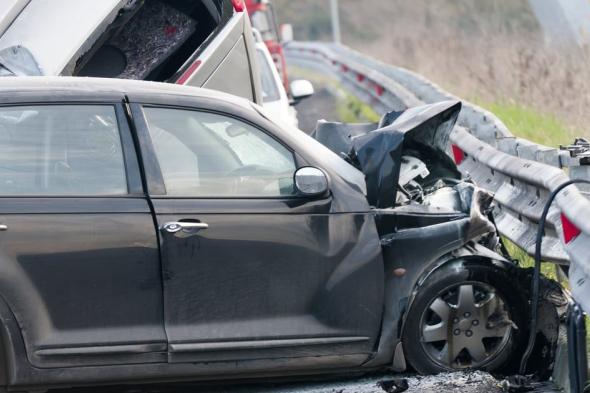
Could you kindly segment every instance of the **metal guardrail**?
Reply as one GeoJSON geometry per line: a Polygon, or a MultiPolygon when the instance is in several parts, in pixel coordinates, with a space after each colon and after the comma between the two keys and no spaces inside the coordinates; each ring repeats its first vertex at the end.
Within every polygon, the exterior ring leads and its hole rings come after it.
{"type": "MultiPolygon", "coordinates": [[[[551,192],[569,179],[566,170],[572,178],[590,180],[590,167],[584,154],[575,154],[577,148],[562,150],[541,145],[513,136],[505,125],[491,113],[462,99],[464,106],[456,128],[450,137],[454,148],[449,150],[449,154],[460,161],[459,168],[473,179],[479,186],[495,193],[496,207],[495,214],[499,231],[529,254],[534,255],[536,233],[543,208],[551,192]]],[[[424,78],[410,71],[385,64],[340,45],[332,44],[291,42],[286,46],[286,53],[290,63],[315,70],[336,78],[361,100],[381,113],[444,100],[460,100],[424,78]]],[[[583,280],[571,283],[573,295],[580,299],[583,286],[590,276],[590,202],[581,191],[588,188],[571,186],[558,195],[548,217],[542,252],[543,260],[564,264],[571,263],[572,267],[583,280]]],[[[590,300],[578,299],[590,312],[590,300]]]]}

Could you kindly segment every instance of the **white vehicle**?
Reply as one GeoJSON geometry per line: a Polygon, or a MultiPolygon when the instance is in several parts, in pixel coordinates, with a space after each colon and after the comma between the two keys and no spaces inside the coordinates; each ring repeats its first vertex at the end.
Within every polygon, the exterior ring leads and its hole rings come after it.
{"type": "Polygon", "coordinates": [[[255,29],[254,34],[256,42],[256,48],[260,74],[263,105],[269,115],[273,116],[276,119],[294,126],[298,127],[297,111],[293,106],[303,99],[313,95],[314,91],[313,85],[308,80],[296,80],[291,83],[291,98],[285,90],[279,73],[275,65],[272,57],[260,35],[255,29]]]}
{"type": "Polygon", "coordinates": [[[255,45],[251,31],[250,22],[243,3],[235,0],[6,0],[0,0],[0,76],[87,76],[158,81],[208,88],[233,94],[261,104],[258,69],[255,65],[255,45]]]}

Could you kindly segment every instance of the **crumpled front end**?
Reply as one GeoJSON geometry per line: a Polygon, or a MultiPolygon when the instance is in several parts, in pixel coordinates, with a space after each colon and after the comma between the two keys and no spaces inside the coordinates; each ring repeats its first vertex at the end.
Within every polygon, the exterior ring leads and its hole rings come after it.
{"type": "Polygon", "coordinates": [[[375,210],[379,234],[385,238],[404,229],[426,227],[463,219],[467,226],[461,233],[460,242],[478,241],[486,237],[486,246],[495,248],[497,241],[495,226],[489,213],[494,196],[462,177],[455,164],[448,154],[449,138],[461,110],[461,103],[453,100],[414,108],[401,112],[391,112],[385,115],[378,124],[351,124],[319,122],[313,136],[364,173],[367,186],[367,200],[375,210]]]}

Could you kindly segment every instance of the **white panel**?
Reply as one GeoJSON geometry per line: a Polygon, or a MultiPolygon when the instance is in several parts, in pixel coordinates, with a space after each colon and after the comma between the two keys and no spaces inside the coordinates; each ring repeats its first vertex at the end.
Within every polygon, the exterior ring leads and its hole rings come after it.
{"type": "Polygon", "coordinates": [[[97,36],[113,19],[118,11],[124,4],[126,0],[32,0],[0,39],[0,49],[17,45],[22,45],[31,51],[45,75],[60,75],[69,64],[76,60],[79,55],[90,48],[97,36]]]}
{"type": "Polygon", "coordinates": [[[2,0],[0,3],[0,35],[8,28],[15,18],[29,2],[31,0],[2,0]]]}

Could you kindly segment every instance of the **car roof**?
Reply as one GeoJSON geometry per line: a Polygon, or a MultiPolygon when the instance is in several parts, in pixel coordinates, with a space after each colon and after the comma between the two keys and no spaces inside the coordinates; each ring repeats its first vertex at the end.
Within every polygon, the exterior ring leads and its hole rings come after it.
{"type": "Polygon", "coordinates": [[[51,94],[57,92],[65,92],[81,96],[112,95],[158,95],[179,96],[201,98],[209,98],[228,102],[233,105],[237,105],[244,109],[254,111],[251,102],[243,98],[214,90],[203,88],[159,82],[106,78],[49,76],[27,76],[25,77],[0,77],[0,95],[3,99],[20,94],[30,96],[36,93],[40,95],[51,94]]]}

